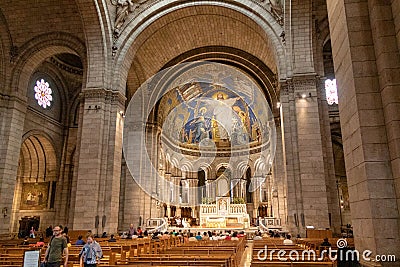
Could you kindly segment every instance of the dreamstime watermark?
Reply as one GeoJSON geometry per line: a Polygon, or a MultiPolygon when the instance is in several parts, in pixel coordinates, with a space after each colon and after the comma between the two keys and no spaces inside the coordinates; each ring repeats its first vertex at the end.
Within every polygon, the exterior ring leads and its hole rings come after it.
{"type": "Polygon", "coordinates": [[[298,262],[307,261],[328,261],[326,260],[335,261],[355,261],[359,262],[361,258],[365,262],[396,262],[396,255],[371,255],[374,253],[370,250],[365,250],[361,253],[355,249],[348,249],[347,245],[347,241],[344,239],[339,239],[337,242],[337,249],[332,249],[330,246],[327,250],[323,250],[319,253],[314,250],[306,250],[298,249],[300,250],[292,249],[288,250],[284,249],[268,249],[267,245],[264,246],[264,249],[260,249],[257,254],[258,260],[263,261],[300,261],[298,262]]]}

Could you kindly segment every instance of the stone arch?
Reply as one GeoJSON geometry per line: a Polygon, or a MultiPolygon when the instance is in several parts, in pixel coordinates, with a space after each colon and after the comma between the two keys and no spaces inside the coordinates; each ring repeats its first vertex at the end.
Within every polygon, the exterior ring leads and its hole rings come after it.
{"type": "Polygon", "coordinates": [[[84,30],[86,39],[87,51],[91,51],[87,55],[87,59],[88,65],[84,64],[86,71],[86,75],[84,71],[84,80],[88,81],[83,83],[88,88],[94,88],[92,87],[100,88],[102,87],[111,88],[110,82],[112,64],[111,50],[112,46],[112,26],[110,22],[110,14],[113,10],[110,1],[98,1],[76,0],[76,4],[78,7],[84,30]]]}
{"type": "Polygon", "coordinates": [[[28,132],[24,135],[21,147],[19,166],[17,176],[22,181],[53,181],[57,179],[58,171],[57,167],[58,163],[57,155],[55,147],[49,136],[42,132],[36,130],[28,132]]]}
{"type": "MultiPolygon", "coordinates": [[[[213,16],[221,20],[232,21],[230,30],[233,31],[239,25],[256,36],[261,40],[257,44],[257,50],[265,53],[259,56],[255,50],[254,54],[263,59],[271,69],[278,67],[278,72],[281,79],[291,75],[291,72],[285,58],[285,50],[283,45],[279,36],[282,32],[282,28],[275,20],[270,13],[260,5],[256,4],[252,1],[243,1],[247,3],[223,3],[216,1],[192,3],[188,3],[180,1],[174,1],[171,3],[160,2],[148,8],[144,11],[140,15],[129,22],[120,36],[117,44],[119,51],[116,56],[114,71],[114,84],[117,89],[124,92],[129,70],[133,66],[140,66],[141,73],[145,73],[144,77],[137,77],[136,81],[128,82],[128,86],[137,87],[153,74],[160,70],[167,61],[188,50],[182,47],[179,52],[170,50],[166,51],[167,47],[164,48],[165,56],[158,64],[153,64],[152,69],[147,69],[149,58],[141,60],[139,51],[144,42],[149,42],[151,36],[161,28],[165,29],[169,23],[178,21],[177,16],[179,15],[182,20],[188,19],[193,21],[198,16],[202,15],[201,12],[208,12],[213,16]],[[147,64],[135,64],[135,60],[147,64]],[[159,29],[156,27],[157,22],[161,25],[159,29]],[[225,16],[223,20],[221,13],[225,16]]],[[[188,46],[197,48],[208,45],[212,45],[209,41],[201,39],[201,36],[187,36],[186,39],[200,37],[197,39],[188,41],[188,46]]],[[[213,42],[218,45],[227,40],[211,36],[213,42]]],[[[178,30],[168,36],[178,38],[182,28],[176,27],[178,30]]],[[[249,44],[245,50],[252,50],[249,44]]],[[[193,25],[197,23],[187,23],[184,25],[193,25]]],[[[146,55],[152,54],[146,49],[146,55]]],[[[236,43],[231,46],[241,46],[236,43]]],[[[136,75],[129,75],[132,77],[136,75]]]]}
{"type": "Polygon", "coordinates": [[[242,161],[234,165],[238,166],[236,168],[237,178],[242,178],[240,177],[245,176],[247,169],[250,168],[251,173],[254,173],[254,165],[252,160],[250,159],[246,161],[242,161]]]}
{"type": "Polygon", "coordinates": [[[61,53],[71,53],[79,56],[82,62],[84,71],[82,84],[86,83],[85,79],[87,68],[86,49],[84,43],[78,38],[70,34],[63,32],[54,32],[52,33],[37,36],[27,42],[20,48],[21,52],[13,70],[11,83],[10,87],[12,91],[17,92],[21,95],[23,95],[21,90],[25,90],[28,86],[29,80],[32,74],[45,59],[53,55],[61,53]]]}
{"type": "Polygon", "coordinates": [[[8,27],[7,22],[3,14],[0,9],[0,36],[3,38],[0,38],[0,87],[0,91],[4,89],[6,81],[7,71],[6,65],[8,52],[11,52],[12,46],[12,40],[10,32],[8,27]]]}
{"type": "Polygon", "coordinates": [[[203,163],[205,164],[201,164],[198,170],[198,171],[203,170],[205,173],[205,178],[206,180],[210,179],[212,171],[212,170],[210,165],[203,163]]]}

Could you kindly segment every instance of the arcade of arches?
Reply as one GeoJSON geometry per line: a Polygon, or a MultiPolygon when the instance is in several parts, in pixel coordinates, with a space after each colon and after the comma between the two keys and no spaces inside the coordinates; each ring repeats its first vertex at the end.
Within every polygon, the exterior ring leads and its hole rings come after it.
{"type": "MultiPolygon", "coordinates": [[[[237,203],[245,203],[251,224],[257,224],[261,218],[272,218],[277,226],[295,235],[305,235],[306,226],[331,230],[338,235],[347,224],[351,224],[358,251],[369,249],[375,254],[393,254],[400,257],[400,0],[383,1],[373,0],[298,0],[158,1],[16,0],[0,2],[0,211],[0,235],[16,234],[29,218],[41,230],[57,222],[73,229],[114,232],[128,228],[129,224],[142,225],[150,218],[178,216],[199,223],[199,203],[212,203],[216,197],[225,196],[237,203]],[[140,162],[133,166],[124,149],[124,125],[129,118],[129,104],[132,99],[143,97],[142,85],[155,74],[180,64],[188,65],[172,74],[177,79],[186,75],[197,66],[196,62],[209,62],[232,69],[251,82],[246,83],[216,69],[203,68],[202,81],[183,84],[165,94],[154,87],[152,92],[159,97],[145,120],[144,146],[135,155],[147,154],[155,168],[151,171],[140,162]],[[189,99],[198,96],[228,103],[230,111],[218,111],[214,105],[191,105],[189,99]],[[217,151],[209,164],[197,166],[193,163],[207,148],[208,143],[217,151]],[[338,102],[325,92],[325,80],[337,80],[338,102]],[[180,120],[182,126],[169,131],[165,125],[172,120],[180,120]],[[178,189],[167,189],[157,181],[160,176],[178,189]],[[247,161],[231,161],[231,156],[248,153],[247,161]],[[232,129],[221,127],[221,117],[233,122],[232,129]],[[270,108],[268,115],[259,111],[262,105],[270,108]],[[174,157],[172,151],[182,153],[181,160],[174,157]],[[235,125],[240,125],[240,132],[235,132],[235,125]],[[248,96],[250,86],[255,93],[248,96]]],[[[135,113],[143,112],[136,106],[135,113]]]]}

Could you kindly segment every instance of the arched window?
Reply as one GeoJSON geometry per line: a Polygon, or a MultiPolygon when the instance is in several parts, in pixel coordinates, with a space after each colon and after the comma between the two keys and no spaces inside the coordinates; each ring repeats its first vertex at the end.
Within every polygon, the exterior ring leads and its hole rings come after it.
{"type": "Polygon", "coordinates": [[[246,176],[246,197],[247,203],[253,203],[253,192],[250,192],[251,189],[252,191],[251,182],[251,172],[250,168],[247,168],[245,176],[246,176]]]}
{"type": "Polygon", "coordinates": [[[336,79],[330,80],[331,79],[327,79],[326,81],[325,79],[325,86],[326,96],[327,102],[329,105],[338,104],[338,97],[337,90],[336,79]]]}
{"type": "Polygon", "coordinates": [[[52,90],[50,87],[48,82],[43,79],[39,79],[41,80],[37,80],[35,85],[34,88],[35,94],[35,98],[37,101],[38,105],[44,108],[45,109],[48,107],[50,107],[52,100],[53,102],[52,90]]]}

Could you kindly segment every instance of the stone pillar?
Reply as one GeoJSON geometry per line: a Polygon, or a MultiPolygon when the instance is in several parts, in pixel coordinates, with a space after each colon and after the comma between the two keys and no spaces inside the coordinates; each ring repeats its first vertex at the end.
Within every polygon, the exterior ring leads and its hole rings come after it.
{"type": "Polygon", "coordinates": [[[195,203],[197,202],[198,196],[198,189],[197,184],[198,186],[198,180],[196,179],[187,179],[187,180],[189,184],[189,190],[188,194],[189,194],[188,198],[188,202],[192,208],[193,211],[194,209],[195,203]]]}
{"type": "Polygon", "coordinates": [[[285,226],[287,225],[286,218],[287,218],[286,191],[287,184],[286,175],[286,164],[284,164],[286,161],[285,154],[283,153],[284,149],[284,140],[283,129],[281,125],[281,119],[275,120],[276,132],[276,146],[275,157],[273,163],[272,170],[273,180],[271,196],[272,196],[273,216],[278,219],[280,219],[282,224],[285,226]]]}
{"type": "MultiPolygon", "coordinates": [[[[356,247],[360,252],[367,249],[373,252],[373,256],[379,254],[391,254],[400,259],[399,182],[399,169],[398,159],[400,135],[398,129],[400,96],[399,55],[391,4],[399,1],[359,1],[337,0],[327,2],[329,22],[331,30],[332,50],[339,95],[339,112],[342,128],[344,152],[348,182],[352,220],[354,230],[356,247]]],[[[362,261],[362,266],[379,266],[377,263],[362,261]]],[[[398,266],[398,263],[382,263],[382,266],[398,266]]]]}
{"type": "Polygon", "coordinates": [[[177,217],[181,217],[181,213],[182,215],[181,210],[181,206],[178,205],[176,208],[176,215],[177,217]]]}
{"type": "Polygon", "coordinates": [[[317,87],[315,75],[298,75],[282,87],[281,99],[282,107],[282,122],[284,126],[285,150],[287,166],[287,196],[288,216],[289,220],[288,224],[289,230],[293,233],[299,233],[304,236],[306,225],[313,225],[316,229],[323,228],[321,229],[329,228],[328,206],[323,158],[322,137],[319,114],[317,96],[317,87]]]}
{"type": "Polygon", "coordinates": [[[170,204],[167,204],[167,217],[170,218],[171,216],[171,209],[170,204]]]}
{"type": "Polygon", "coordinates": [[[11,232],[12,215],[16,207],[13,208],[13,199],[16,182],[20,152],[26,112],[26,100],[15,96],[0,95],[0,160],[0,219],[0,234],[6,234],[11,232]]]}
{"type": "Polygon", "coordinates": [[[297,130],[297,143],[299,159],[299,169],[301,193],[303,201],[304,219],[300,216],[301,225],[304,227],[308,225],[312,225],[318,229],[322,229],[329,228],[329,224],[327,195],[325,178],[327,174],[325,173],[324,168],[323,154],[322,131],[320,127],[320,123],[317,95],[317,85],[315,75],[309,76],[296,76],[293,80],[297,130]]]}
{"type": "Polygon", "coordinates": [[[78,156],[77,177],[77,182],[74,212],[73,229],[90,229],[95,231],[95,226],[98,226],[97,231],[116,232],[118,225],[118,214],[119,206],[122,145],[123,118],[119,111],[124,111],[124,105],[125,97],[118,92],[114,92],[106,89],[98,88],[83,90],[82,95],[84,103],[84,110],[82,114],[78,156]]]}

